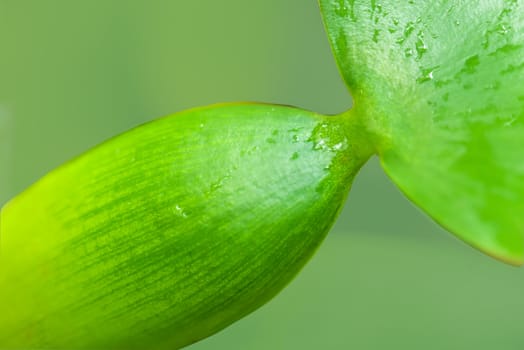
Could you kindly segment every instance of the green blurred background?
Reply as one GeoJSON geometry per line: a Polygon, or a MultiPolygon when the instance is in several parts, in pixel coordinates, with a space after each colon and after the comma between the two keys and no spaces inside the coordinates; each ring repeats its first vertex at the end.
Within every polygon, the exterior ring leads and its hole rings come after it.
{"type": "MultiPolygon", "coordinates": [[[[54,167],[108,138],[151,119],[191,107],[226,101],[259,101],[294,105],[324,113],[338,113],[351,106],[350,98],[340,78],[325,35],[316,2],[299,0],[145,1],[0,0],[0,203],[4,202],[54,167]]],[[[218,334],[193,346],[194,350],[227,349],[523,349],[524,271],[504,265],[481,255],[441,229],[407,201],[382,172],[377,160],[373,159],[361,172],[340,218],[318,253],[293,283],[266,306],[218,334]]]]}

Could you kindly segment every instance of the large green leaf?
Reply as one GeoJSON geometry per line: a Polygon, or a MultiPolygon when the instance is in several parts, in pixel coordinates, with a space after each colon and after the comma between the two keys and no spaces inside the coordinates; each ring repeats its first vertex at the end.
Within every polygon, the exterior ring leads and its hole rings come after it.
{"type": "Polygon", "coordinates": [[[354,110],[373,139],[385,170],[406,195],[444,226],[468,243],[497,258],[513,264],[522,264],[524,260],[524,2],[516,0],[412,1],[320,0],[326,28],[342,74],[354,97],[354,110]]]}
{"type": "Polygon", "coordinates": [[[6,205],[1,212],[0,311],[0,348],[175,349],[210,335],[257,308],[283,288],[311,256],[331,226],[347,194],[354,175],[371,153],[358,139],[348,139],[347,132],[351,127],[351,117],[326,117],[289,107],[263,105],[239,104],[196,109],[158,120],[128,132],[98,147],[52,172],[6,205]]]}

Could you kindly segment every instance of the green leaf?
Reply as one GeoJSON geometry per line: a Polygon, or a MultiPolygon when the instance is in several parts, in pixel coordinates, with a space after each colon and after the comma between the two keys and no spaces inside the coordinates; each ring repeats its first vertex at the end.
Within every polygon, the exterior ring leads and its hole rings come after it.
{"type": "Polygon", "coordinates": [[[361,120],[374,143],[387,173],[406,195],[441,224],[466,242],[499,259],[515,265],[524,263],[524,2],[516,0],[420,1],[402,1],[320,0],[326,28],[337,60],[345,80],[354,96],[354,113],[361,120]]]}
{"type": "Polygon", "coordinates": [[[345,199],[354,175],[372,152],[357,138],[349,139],[347,135],[352,126],[351,116],[327,117],[289,107],[264,105],[238,104],[195,109],[149,123],[113,139],[52,172],[7,204],[1,212],[0,311],[0,348],[176,349],[214,333],[262,305],[286,285],[311,256],[330,228],[345,199]]]}

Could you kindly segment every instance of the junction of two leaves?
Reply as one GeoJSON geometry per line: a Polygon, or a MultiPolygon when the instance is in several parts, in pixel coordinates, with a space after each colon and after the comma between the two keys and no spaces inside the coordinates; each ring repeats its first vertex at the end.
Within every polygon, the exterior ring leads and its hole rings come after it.
{"type": "Polygon", "coordinates": [[[2,241],[0,280],[1,289],[0,340],[1,348],[179,348],[209,336],[254,310],[278,293],[308,260],[333,224],[359,168],[373,155],[378,153],[385,171],[413,202],[467,243],[514,266],[524,263],[524,40],[524,5],[517,1],[395,1],[321,0],[320,4],[327,32],[342,74],[354,97],[354,108],[337,116],[324,116],[290,107],[256,104],[230,104],[190,110],[146,124],[113,139],[53,171],[10,202],[2,209],[0,226],[2,241]]]}

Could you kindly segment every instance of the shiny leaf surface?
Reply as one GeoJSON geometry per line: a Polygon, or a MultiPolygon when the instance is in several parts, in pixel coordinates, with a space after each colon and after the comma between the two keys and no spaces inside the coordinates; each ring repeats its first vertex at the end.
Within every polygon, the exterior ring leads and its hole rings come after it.
{"type": "Polygon", "coordinates": [[[113,139],[50,173],[5,206],[1,212],[0,311],[0,348],[171,349],[182,347],[214,333],[262,305],[284,287],[311,256],[331,226],[347,194],[354,175],[371,153],[357,140],[348,140],[347,131],[352,119],[346,116],[326,117],[289,107],[245,104],[195,109],[149,123],[113,139]]]}
{"type": "Polygon", "coordinates": [[[420,1],[403,1],[319,0],[332,47],[345,80],[354,97],[354,113],[358,115],[374,142],[386,171],[403,192],[437,221],[468,243],[497,258],[513,264],[523,264],[524,257],[524,3],[516,0],[420,1]]]}

